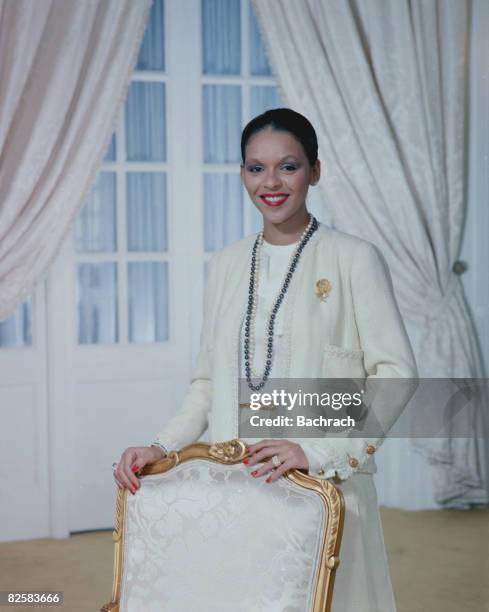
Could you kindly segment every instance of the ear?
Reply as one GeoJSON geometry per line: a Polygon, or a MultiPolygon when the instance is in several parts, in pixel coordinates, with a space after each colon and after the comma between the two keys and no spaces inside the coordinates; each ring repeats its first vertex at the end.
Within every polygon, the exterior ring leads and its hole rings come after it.
{"type": "Polygon", "coordinates": [[[321,166],[320,161],[318,158],[311,170],[311,172],[310,185],[314,186],[315,185],[319,182],[321,171],[321,166]]]}

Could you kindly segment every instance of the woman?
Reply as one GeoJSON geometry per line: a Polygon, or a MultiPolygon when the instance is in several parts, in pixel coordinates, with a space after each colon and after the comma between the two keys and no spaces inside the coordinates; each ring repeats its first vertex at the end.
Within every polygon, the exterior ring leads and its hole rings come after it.
{"type": "MultiPolygon", "coordinates": [[[[169,449],[177,449],[197,440],[208,426],[212,442],[239,437],[239,378],[244,379],[250,390],[260,390],[269,378],[413,378],[417,376],[414,358],[393,293],[388,267],[373,244],[318,224],[306,208],[308,187],[320,181],[320,164],[316,134],[308,119],[289,109],[273,109],[255,118],[244,128],[241,143],[241,179],[251,199],[263,216],[263,231],[234,243],[212,255],[209,266],[200,350],[190,388],[178,413],[169,421],[150,447],[129,448],[123,453],[114,473],[118,486],[129,488],[134,495],[140,484],[134,472],[164,456],[169,449]]],[[[373,454],[381,440],[345,438],[267,439],[250,443],[247,465],[253,468],[250,477],[263,478],[271,485],[288,470],[296,468],[322,478],[338,477],[345,500],[346,513],[340,557],[341,561],[336,577],[333,601],[333,611],[390,612],[395,609],[372,474],[375,470],[373,454]]]]}

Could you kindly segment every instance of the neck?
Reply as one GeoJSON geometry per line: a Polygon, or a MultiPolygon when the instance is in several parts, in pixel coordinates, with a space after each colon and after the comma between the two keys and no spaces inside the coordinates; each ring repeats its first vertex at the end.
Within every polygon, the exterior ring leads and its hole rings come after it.
{"type": "Polygon", "coordinates": [[[307,209],[303,208],[294,215],[282,223],[274,224],[264,218],[264,223],[263,238],[269,243],[275,245],[286,245],[294,243],[298,241],[305,230],[310,220],[309,214],[307,209]]]}

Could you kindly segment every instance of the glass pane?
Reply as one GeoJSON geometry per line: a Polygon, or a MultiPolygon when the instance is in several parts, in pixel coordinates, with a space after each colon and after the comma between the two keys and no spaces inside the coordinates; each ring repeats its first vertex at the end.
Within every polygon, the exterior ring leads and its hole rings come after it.
{"type": "Polygon", "coordinates": [[[240,162],[241,116],[241,87],[237,85],[204,85],[204,99],[203,117],[204,133],[204,162],[209,163],[215,163],[240,162]]]}
{"type": "Polygon", "coordinates": [[[115,263],[109,262],[96,264],[88,263],[78,264],[78,344],[101,344],[114,343],[118,341],[117,283],[117,268],[115,263]]]}
{"type": "Polygon", "coordinates": [[[100,172],[84,206],[77,217],[75,226],[76,246],[77,252],[113,252],[117,250],[116,233],[116,174],[112,172],[100,172]]]}
{"type": "Polygon", "coordinates": [[[20,347],[32,345],[32,310],[31,299],[19,305],[12,315],[8,318],[0,321],[0,347],[20,347]]]}
{"type": "Polygon", "coordinates": [[[128,262],[128,288],[129,342],[160,342],[168,340],[168,264],[164,262],[128,262]]]}
{"type": "Polygon", "coordinates": [[[112,137],[105,155],[104,161],[115,161],[116,159],[116,136],[115,132],[112,136],[112,137]]]}
{"type": "Polygon", "coordinates": [[[240,30],[240,0],[202,0],[202,38],[203,74],[240,74],[240,53],[241,45],[240,30]]]}
{"type": "Polygon", "coordinates": [[[252,75],[262,75],[260,76],[272,75],[271,69],[264,51],[264,47],[255,16],[250,3],[250,69],[252,75]]]}
{"type": "Polygon", "coordinates": [[[150,13],[147,26],[142,44],[140,48],[138,59],[135,70],[154,70],[163,71],[165,59],[164,54],[164,4],[163,0],[154,0],[150,13]]]}
{"type": "Polygon", "coordinates": [[[279,92],[277,88],[273,86],[251,86],[251,115],[250,119],[270,109],[279,108],[284,106],[281,100],[279,92]]]}
{"type": "Polygon", "coordinates": [[[126,149],[127,159],[131,161],[166,161],[165,93],[165,83],[136,82],[131,83],[126,103],[125,121],[126,133],[126,149]]]}
{"type": "Polygon", "coordinates": [[[127,217],[128,251],[167,251],[167,213],[166,190],[166,173],[127,173],[127,217]]]}
{"type": "Polygon", "coordinates": [[[242,188],[239,174],[204,174],[204,251],[212,251],[220,249],[230,243],[243,237],[243,219],[242,188]]]}

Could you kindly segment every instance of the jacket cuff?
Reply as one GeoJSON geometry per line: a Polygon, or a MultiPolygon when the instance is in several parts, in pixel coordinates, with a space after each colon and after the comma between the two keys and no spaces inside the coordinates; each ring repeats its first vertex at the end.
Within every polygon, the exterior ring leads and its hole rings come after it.
{"type": "Polygon", "coordinates": [[[168,438],[167,440],[159,436],[149,444],[151,445],[149,446],[155,446],[162,449],[166,454],[167,455],[168,455],[170,451],[177,447],[171,442],[172,441],[168,438]]]}
{"type": "Polygon", "coordinates": [[[377,449],[379,445],[378,440],[376,445],[371,442],[361,438],[354,439],[350,438],[342,439],[337,439],[330,438],[318,440],[313,439],[300,441],[301,446],[309,464],[309,474],[313,476],[320,477],[325,479],[335,477],[344,480],[361,469],[368,459],[377,449]]]}

